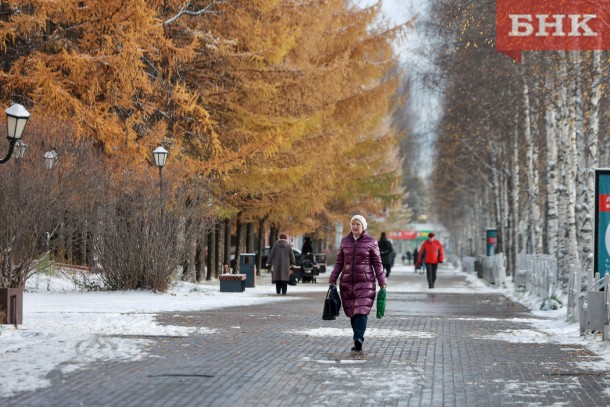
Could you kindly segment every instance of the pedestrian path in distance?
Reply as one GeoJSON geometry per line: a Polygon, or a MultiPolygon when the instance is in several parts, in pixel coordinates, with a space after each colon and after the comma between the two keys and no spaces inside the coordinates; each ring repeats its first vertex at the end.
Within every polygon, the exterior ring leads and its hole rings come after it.
{"type": "Polygon", "coordinates": [[[297,289],[290,290],[284,302],[199,312],[164,313],[157,318],[164,323],[202,328],[190,337],[157,338],[143,361],[98,363],[87,370],[65,375],[57,371],[50,374],[53,386],[31,393],[20,394],[6,401],[9,406],[111,406],[463,406],[577,406],[610,405],[610,382],[607,365],[583,346],[555,343],[535,325],[539,320],[524,307],[493,291],[469,287],[464,274],[441,268],[434,290],[427,289],[426,277],[415,273],[408,267],[395,267],[389,281],[386,316],[378,321],[371,312],[363,352],[352,352],[350,321],[343,315],[332,321],[321,320],[325,278],[319,278],[317,285],[300,284],[297,289]]]}

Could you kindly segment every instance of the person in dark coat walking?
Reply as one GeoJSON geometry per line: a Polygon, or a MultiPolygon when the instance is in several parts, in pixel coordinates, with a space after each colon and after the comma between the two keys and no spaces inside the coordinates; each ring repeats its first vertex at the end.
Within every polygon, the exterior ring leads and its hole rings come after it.
{"type": "Polygon", "coordinates": [[[433,290],[436,279],[438,264],[444,262],[445,255],[443,245],[435,237],[435,233],[429,233],[428,238],[422,245],[419,252],[418,262],[421,266],[422,261],[425,263],[427,278],[429,284],[429,288],[433,290]]]}
{"type": "Polygon", "coordinates": [[[387,238],[385,232],[382,232],[380,238],[378,242],[382,264],[385,270],[386,274],[386,278],[389,278],[391,271],[392,266],[394,262],[394,258],[395,254],[393,250],[393,246],[391,242],[387,238]]]}
{"type": "Polygon", "coordinates": [[[292,248],[287,239],[287,234],[280,234],[279,238],[270,251],[267,262],[267,267],[271,266],[272,274],[272,282],[276,284],[276,290],[277,294],[287,295],[287,287],[291,272],[291,266],[295,265],[295,257],[292,248]]]}
{"type": "Polygon", "coordinates": [[[301,250],[301,254],[302,256],[306,256],[312,254],[313,254],[313,248],[312,241],[311,237],[307,236],[305,236],[301,250]]]}
{"type": "Polygon", "coordinates": [[[341,298],[345,314],[350,320],[353,331],[354,346],[352,351],[360,351],[362,348],[369,315],[376,296],[376,280],[381,288],[387,288],[387,280],[383,270],[377,241],[366,233],[367,222],[362,215],[354,215],[351,220],[351,232],[342,239],[336,258],[336,262],[329,279],[329,284],[335,287],[338,279],[341,298]]]}
{"type": "Polygon", "coordinates": [[[419,254],[417,247],[415,247],[412,254],[413,258],[414,270],[416,273],[418,270],[418,262],[417,264],[418,258],[418,252],[419,254]]]}

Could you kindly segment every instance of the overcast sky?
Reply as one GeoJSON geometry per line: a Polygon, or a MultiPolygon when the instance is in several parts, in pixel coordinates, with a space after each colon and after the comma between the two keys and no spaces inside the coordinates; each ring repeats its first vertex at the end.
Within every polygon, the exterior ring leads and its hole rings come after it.
{"type": "MultiPolygon", "coordinates": [[[[440,112],[440,103],[437,91],[431,89],[423,83],[422,75],[433,71],[433,66],[427,58],[433,52],[424,32],[424,27],[429,7],[429,0],[382,0],[383,12],[393,24],[400,24],[415,19],[414,28],[408,35],[406,40],[396,45],[396,49],[403,64],[404,70],[413,80],[413,84],[407,108],[414,113],[413,131],[418,135],[418,143],[421,148],[420,163],[415,166],[423,177],[427,177],[431,171],[430,148],[435,137],[435,128],[440,112]]],[[[357,0],[358,3],[364,6],[373,4],[378,0],[357,0]]]]}

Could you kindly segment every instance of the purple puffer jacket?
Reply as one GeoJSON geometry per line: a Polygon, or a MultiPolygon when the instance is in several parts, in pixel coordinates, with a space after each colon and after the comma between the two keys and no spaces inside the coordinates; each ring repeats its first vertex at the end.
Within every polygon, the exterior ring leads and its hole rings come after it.
{"type": "Polygon", "coordinates": [[[343,238],[337,254],[335,265],[329,279],[329,283],[335,285],[340,274],[342,273],[339,286],[342,303],[346,316],[351,318],[353,315],[360,314],[368,315],[374,302],[376,294],[375,276],[380,286],[387,284],[380,256],[379,248],[376,239],[368,235],[365,230],[356,241],[351,232],[343,238]]]}

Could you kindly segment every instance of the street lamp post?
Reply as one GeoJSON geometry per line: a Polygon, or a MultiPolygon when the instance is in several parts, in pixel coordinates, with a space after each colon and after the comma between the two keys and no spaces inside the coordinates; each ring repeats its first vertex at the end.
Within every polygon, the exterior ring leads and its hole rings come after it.
{"type": "MultiPolygon", "coordinates": [[[[44,156],[45,162],[45,168],[51,171],[56,165],[58,158],[58,154],[54,149],[49,151],[45,152],[44,156]]],[[[47,198],[49,198],[51,193],[51,174],[48,174],[47,179],[48,179],[47,186],[47,198]]],[[[46,233],[46,239],[47,253],[49,253],[50,247],[50,239],[52,232],[48,231],[46,233]]],[[[50,225],[50,217],[51,219],[50,212],[51,204],[50,200],[47,209],[47,214],[49,221],[49,227],[50,225]]]]}
{"type": "Polygon", "coordinates": [[[25,155],[28,145],[20,139],[16,141],[14,148],[14,156],[16,160],[16,170],[17,174],[16,178],[17,198],[17,202],[21,203],[21,188],[20,184],[21,162],[22,159],[25,155]]]}
{"type": "Polygon", "coordinates": [[[5,111],[7,118],[7,137],[10,143],[8,152],[5,158],[0,160],[0,164],[6,163],[11,157],[15,148],[16,143],[20,140],[23,134],[25,127],[30,116],[30,114],[21,104],[14,104],[5,111]]]}
{"type": "Polygon", "coordinates": [[[153,152],[154,157],[156,166],[159,168],[160,186],[160,203],[161,217],[163,217],[163,185],[162,170],[166,162],[168,154],[167,150],[161,146],[158,146],[153,152]]]}

